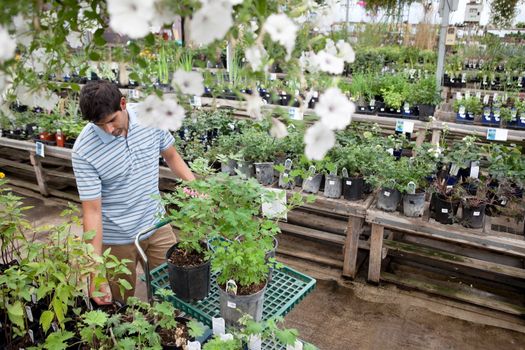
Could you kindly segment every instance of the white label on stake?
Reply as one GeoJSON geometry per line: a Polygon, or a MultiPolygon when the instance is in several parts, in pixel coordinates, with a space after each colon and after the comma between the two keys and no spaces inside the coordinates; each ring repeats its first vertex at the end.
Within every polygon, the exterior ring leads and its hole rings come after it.
{"type": "Polygon", "coordinates": [[[477,99],[481,99],[481,91],[477,91],[476,93],[476,97],[477,99]]]}
{"type": "Polygon", "coordinates": [[[35,293],[34,292],[31,296],[32,302],[34,304],[38,303],[37,302],[37,298],[35,293]]]}
{"type": "Polygon", "coordinates": [[[473,216],[477,216],[475,217],[480,216],[480,212],[479,211],[475,211],[474,213],[473,211],[473,216]]]}
{"type": "Polygon", "coordinates": [[[272,80],[272,81],[277,79],[277,74],[275,73],[270,73],[270,75],[269,79],[272,80]]]}
{"type": "Polygon", "coordinates": [[[470,98],[471,94],[470,95],[470,91],[466,91],[465,93],[465,97],[466,99],[470,98]]]}
{"type": "Polygon", "coordinates": [[[260,337],[256,335],[250,335],[248,345],[248,350],[261,350],[262,348],[262,341],[260,337]]]}
{"type": "Polygon", "coordinates": [[[41,142],[36,142],[35,145],[36,151],[35,149],[37,155],[43,158],[44,156],[45,158],[44,144],[41,142]]]}
{"type": "Polygon", "coordinates": [[[486,105],[489,103],[489,97],[490,97],[487,93],[485,96],[484,94],[483,100],[483,104],[486,105]]]}
{"type": "Polygon", "coordinates": [[[444,208],[442,208],[441,211],[443,213],[448,213],[448,209],[444,208]]]}
{"type": "Polygon", "coordinates": [[[471,163],[470,173],[470,177],[473,178],[477,179],[479,175],[479,162],[477,161],[471,163]]]}
{"type": "Polygon", "coordinates": [[[461,93],[462,92],[457,91],[456,94],[456,99],[458,100],[462,100],[463,98],[463,97],[461,93]]]}
{"type": "Polygon", "coordinates": [[[188,341],[187,345],[187,349],[190,350],[201,350],[201,345],[199,341],[192,341],[194,342],[188,341]]]}
{"type": "Polygon", "coordinates": [[[225,332],[225,320],[222,318],[221,317],[217,318],[213,317],[212,320],[212,326],[213,334],[215,335],[224,334],[225,332]]]}
{"type": "Polygon", "coordinates": [[[296,107],[290,107],[288,111],[288,115],[290,119],[295,120],[303,120],[304,118],[304,116],[300,109],[296,107]]]}
{"type": "Polygon", "coordinates": [[[228,301],[227,304],[228,307],[231,308],[235,309],[236,307],[236,303],[228,301]]]}
{"type": "Polygon", "coordinates": [[[32,343],[34,343],[35,342],[34,337],[33,330],[29,329],[28,332],[28,334],[30,338],[32,343]]]}
{"type": "Polygon", "coordinates": [[[331,185],[335,185],[335,181],[329,181],[330,186],[331,185]]]}
{"type": "Polygon", "coordinates": [[[286,191],[281,189],[266,189],[269,191],[276,193],[276,195],[272,202],[262,202],[262,209],[263,215],[269,218],[277,218],[287,220],[286,205],[287,204],[286,191]]]}
{"type": "Polygon", "coordinates": [[[390,192],[386,191],[384,191],[384,196],[388,197],[392,194],[390,192]]]}
{"type": "Polygon", "coordinates": [[[346,185],[351,186],[352,185],[352,181],[346,181],[346,185]]]}
{"type": "Polygon", "coordinates": [[[221,334],[220,337],[221,340],[226,341],[232,340],[234,339],[232,334],[228,333],[224,334],[221,334]]]}
{"type": "Polygon", "coordinates": [[[195,107],[201,107],[202,105],[202,101],[200,96],[194,96],[191,100],[191,105],[195,107]]]}
{"type": "Polygon", "coordinates": [[[26,313],[27,319],[28,317],[29,322],[33,322],[33,316],[32,311],[30,307],[30,306],[25,305],[27,306],[25,306],[26,313]]]}
{"type": "Polygon", "coordinates": [[[493,128],[488,128],[487,131],[487,140],[498,141],[506,141],[508,137],[508,131],[507,129],[493,128]]]}

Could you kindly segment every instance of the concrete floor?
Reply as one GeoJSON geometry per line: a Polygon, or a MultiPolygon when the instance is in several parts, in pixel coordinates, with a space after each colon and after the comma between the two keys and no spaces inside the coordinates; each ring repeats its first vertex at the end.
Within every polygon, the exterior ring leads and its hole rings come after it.
{"type": "MultiPolygon", "coordinates": [[[[298,329],[302,338],[325,350],[372,349],[525,349],[525,321],[473,306],[419,293],[400,290],[391,285],[371,286],[363,282],[349,282],[333,278],[334,274],[324,274],[322,270],[312,269],[311,264],[296,264],[294,268],[309,274],[318,279],[317,288],[307,297],[285,318],[287,326],[298,329]]],[[[44,198],[26,190],[18,190],[25,197],[24,204],[34,206],[27,213],[28,219],[36,225],[55,224],[64,220],[59,215],[66,205],[66,201],[44,198]]],[[[145,284],[138,284],[136,296],[145,297],[145,284]]],[[[74,232],[80,232],[81,227],[75,227],[74,232]]]]}

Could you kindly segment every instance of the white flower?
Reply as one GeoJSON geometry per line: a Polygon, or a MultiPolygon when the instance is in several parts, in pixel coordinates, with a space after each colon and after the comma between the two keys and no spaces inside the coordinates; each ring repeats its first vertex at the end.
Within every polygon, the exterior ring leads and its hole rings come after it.
{"type": "Polygon", "coordinates": [[[16,47],[16,43],[10,36],[6,28],[0,26],[0,62],[10,59],[14,56],[16,47]]]}
{"type": "Polygon", "coordinates": [[[270,135],[275,138],[280,139],[284,138],[284,137],[288,136],[288,131],[286,125],[276,118],[272,117],[272,126],[270,130],[270,135]]]}
{"type": "Polygon", "coordinates": [[[143,126],[167,130],[175,131],[180,128],[185,117],[185,110],[178,104],[176,100],[165,95],[163,100],[155,94],[151,94],[144,101],[137,106],[137,110],[138,122],[143,126]]]}
{"type": "Polygon", "coordinates": [[[16,90],[16,94],[19,101],[22,105],[26,105],[31,108],[37,107],[41,107],[45,110],[52,110],[56,105],[59,101],[59,97],[56,94],[44,89],[40,89],[35,91],[30,90],[27,86],[18,86],[16,90]]]}
{"type": "Polygon", "coordinates": [[[150,21],[153,19],[155,11],[154,6],[154,0],[107,0],[107,6],[110,17],[109,25],[116,32],[120,34],[126,35],[134,39],[141,38],[150,33],[150,21]]]}
{"type": "Polygon", "coordinates": [[[305,148],[305,154],[308,159],[313,160],[322,160],[326,154],[335,144],[336,139],[335,134],[332,130],[328,129],[324,124],[320,122],[316,122],[306,131],[304,136],[305,148]]]}
{"type": "Polygon", "coordinates": [[[79,48],[83,46],[81,39],[81,33],[73,31],[70,31],[68,35],[66,36],[66,40],[71,48],[79,48]]]}
{"type": "Polygon", "coordinates": [[[354,62],[355,60],[355,53],[352,47],[347,43],[343,40],[338,40],[337,44],[336,44],[338,51],[338,57],[342,58],[345,62],[350,63],[354,62]]]}
{"type": "Polygon", "coordinates": [[[315,109],[316,114],[321,118],[321,122],[327,127],[332,130],[343,130],[351,121],[351,117],[355,110],[355,105],[347,99],[345,95],[337,88],[329,88],[321,95],[318,103],[316,104],[315,109]]]}
{"type": "Polygon", "coordinates": [[[320,70],[332,74],[341,74],[344,69],[344,61],[340,58],[333,55],[323,50],[322,50],[317,53],[315,60],[320,70]]]}
{"type": "Polygon", "coordinates": [[[253,71],[266,70],[266,64],[263,68],[263,64],[267,59],[267,53],[263,46],[255,45],[250,47],[245,50],[245,56],[247,60],[251,66],[253,71]]]}
{"type": "Polygon", "coordinates": [[[320,9],[316,11],[317,16],[315,22],[315,23],[320,33],[327,33],[331,31],[333,24],[337,22],[338,16],[338,12],[340,8],[337,3],[339,1],[329,1],[320,9]]]}
{"type": "Polygon", "coordinates": [[[284,46],[287,51],[287,55],[286,59],[289,59],[295,45],[296,34],[299,27],[289,18],[284,14],[271,14],[267,19],[264,25],[266,31],[274,42],[277,42],[284,46]]]}
{"type": "Polygon", "coordinates": [[[179,68],[174,74],[172,84],[174,88],[179,88],[184,94],[200,96],[204,93],[203,77],[200,72],[187,72],[179,68]]]}
{"type": "Polygon", "coordinates": [[[205,5],[195,12],[189,26],[189,33],[191,41],[205,46],[217,39],[222,39],[233,24],[232,15],[232,6],[224,6],[224,4],[218,2],[216,3],[203,4],[205,5]]]}
{"type": "Polygon", "coordinates": [[[24,67],[32,69],[38,73],[42,73],[46,70],[47,64],[52,58],[50,54],[46,52],[46,48],[40,48],[33,51],[27,59],[25,63],[24,62],[24,67]]]}
{"type": "Polygon", "coordinates": [[[337,48],[335,44],[332,39],[327,39],[324,51],[334,56],[337,56],[337,48]]]}
{"type": "Polygon", "coordinates": [[[155,12],[153,17],[151,21],[151,26],[156,27],[162,27],[166,25],[172,24],[175,20],[177,16],[171,9],[170,7],[163,2],[159,2],[157,1],[154,6],[155,12]]]}
{"type": "Polygon", "coordinates": [[[249,116],[257,121],[263,120],[262,119],[261,107],[264,105],[264,102],[260,96],[254,92],[252,95],[245,94],[245,98],[247,102],[246,110],[249,116]]]}
{"type": "Polygon", "coordinates": [[[26,19],[20,14],[19,14],[11,19],[15,29],[16,42],[24,46],[29,46],[32,42],[33,38],[31,29],[30,25],[31,19],[26,19]]]}
{"type": "Polygon", "coordinates": [[[4,72],[0,71],[0,103],[2,103],[4,99],[4,92],[11,86],[12,82],[12,81],[11,77],[4,72]]]}
{"type": "Polygon", "coordinates": [[[316,53],[312,51],[306,51],[301,53],[301,55],[299,59],[299,65],[302,71],[308,71],[312,73],[313,73],[319,70],[316,53]]]}

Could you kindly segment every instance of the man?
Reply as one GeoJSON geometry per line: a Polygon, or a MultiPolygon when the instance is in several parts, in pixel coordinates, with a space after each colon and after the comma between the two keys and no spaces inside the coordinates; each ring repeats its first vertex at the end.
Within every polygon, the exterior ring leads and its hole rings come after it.
{"type": "MultiPolygon", "coordinates": [[[[126,101],[115,84],[102,80],[89,82],[82,88],[80,96],[80,107],[84,119],[90,121],[82,131],[75,143],[72,156],[73,166],[80,198],[82,202],[84,231],[95,230],[96,234],[92,241],[96,253],[100,254],[108,248],[112,248],[110,253],[120,259],[130,259],[129,268],[131,275],[118,276],[127,280],[134,287],[125,293],[123,299],[133,296],[136,276],[136,265],[139,260],[138,253],[134,245],[134,238],[140,231],[157,223],[164,210],[158,198],[159,153],[163,157],[175,175],[184,180],[193,180],[194,176],[173,146],[174,138],[169,132],[141,126],[137,122],[135,112],[126,108],[126,101]]],[[[152,269],[165,261],[165,252],[177,241],[169,224],[143,237],[141,244],[147,255],[152,269]]],[[[107,286],[101,286],[99,291],[104,293],[105,297],[92,297],[97,304],[108,304],[111,300],[107,286]]],[[[114,300],[122,300],[117,282],[109,281],[114,300]]],[[[91,278],[90,296],[95,289],[95,284],[91,278]]]]}

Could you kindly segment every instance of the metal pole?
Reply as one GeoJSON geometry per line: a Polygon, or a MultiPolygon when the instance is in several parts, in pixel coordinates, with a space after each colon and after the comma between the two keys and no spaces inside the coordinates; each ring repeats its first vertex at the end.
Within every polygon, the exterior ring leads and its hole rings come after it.
{"type": "Polygon", "coordinates": [[[449,17],[450,11],[449,2],[450,0],[442,0],[440,3],[440,8],[442,16],[439,41],[438,52],[437,68],[436,73],[436,82],[438,93],[442,92],[441,91],[442,81],[444,73],[445,50],[446,48],[445,44],[446,40],[446,35],[449,24],[449,17]]]}
{"type": "Polygon", "coordinates": [[[349,19],[349,6],[350,0],[347,0],[346,3],[346,9],[345,26],[345,30],[348,38],[349,19]]]}

